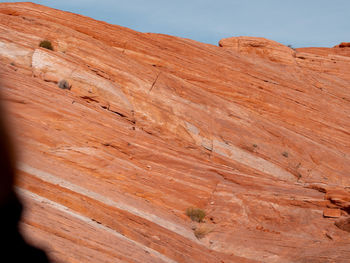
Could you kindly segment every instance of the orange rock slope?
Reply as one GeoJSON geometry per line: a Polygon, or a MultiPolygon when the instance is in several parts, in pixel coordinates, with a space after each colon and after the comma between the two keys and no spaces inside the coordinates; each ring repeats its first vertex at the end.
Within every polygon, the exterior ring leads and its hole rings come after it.
{"type": "Polygon", "coordinates": [[[312,48],[292,49],[267,39],[246,37],[224,39],[216,46],[172,36],[138,32],[85,17],[29,3],[0,3],[0,63],[2,102],[6,106],[18,152],[17,190],[27,208],[21,226],[26,239],[46,250],[54,262],[350,262],[350,46],[344,43],[333,48],[312,48]],[[192,222],[186,215],[186,208],[197,207],[207,212],[203,222],[192,222]],[[44,38],[52,42],[53,51],[38,46],[44,38]],[[67,80],[71,89],[59,89],[58,82],[67,80]]]}

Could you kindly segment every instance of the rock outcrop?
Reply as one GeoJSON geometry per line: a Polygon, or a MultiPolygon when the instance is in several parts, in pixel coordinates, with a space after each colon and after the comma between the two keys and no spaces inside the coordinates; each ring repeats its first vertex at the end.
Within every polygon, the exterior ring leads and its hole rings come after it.
{"type": "Polygon", "coordinates": [[[142,33],[82,16],[30,3],[0,3],[0,64],[2,103],[6,106],[19,156],[16,187],[26,207],[21,226],[27,240],[37,246],[45,248],[51,258],[63,262],[346,262],[350,257],[349,211],[350,161],[350,52],[348,47],[292,49],[270,40],[243,37],[220,40],[220,47],[162,34],[142,33]],[[186,208],[197,207],[207,212],[203,222],[192,222],[186,215],[186,208]],[[53,51],[38,46],[43,39],[52,42],[53,51]],[[65,80],[70,89],[58,87],[65,80]]]}
{"type": "Polygon", "coordinates": [[[350,46],[350,42],[344,42],[340,43],[340,44],[335,46],[335,48],[349,48],[350,46]]]}
{"type": "Polygon", "coordinates": [[[242,54],[248,55],[252,55],[275,62],[283,64],[295,64],[295,51],[291,48],[274,41],[268,39],[256,37],[234,37],[230,38],[226,38],[219,41],[219,46],[230,49],[242,54]]]}

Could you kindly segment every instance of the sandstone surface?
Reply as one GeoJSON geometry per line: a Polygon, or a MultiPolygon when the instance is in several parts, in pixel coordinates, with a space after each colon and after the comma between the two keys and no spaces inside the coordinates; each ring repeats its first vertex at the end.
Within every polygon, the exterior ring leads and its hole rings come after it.
{"type": "Polygon", "coordinates": [[[27,208],[22,221],[22,230],[28,240],[47,250],[51,258],[59,262],[349,262],[350,252],[349,213],[350,199],[350,47],[292,49],[270,40],[246,37],[225,39],[216,46],[167,35],[142,33],[82,16],[30,3],[0,3],[0,70],[2,103],[6,106],[18,154],[17,190],[27,208]],[[197,207],[207,212],[203,223],[192,222],[186,215],[186,208],[197,207]],[[340,211],[341,218],[323,217],[325,209],[340,211]],[[53,51],[38,47],[45,38],[53,43],[53,51]],[[71,84],[71,90],[57,88],[62,79],[71,84]]]}
{"type": "Polygon", "coordinates": [[[223,39],[219,41],[219,46],[224,48],[231,49],[241,54],[251,55],[255,55],[264,59],[268,59],[272,61],[278,62],[282,64],[295,64],[295,51],[291,48],[274,41],[267,39],[259,37],[234,37],[230,38],[223,39]]]}

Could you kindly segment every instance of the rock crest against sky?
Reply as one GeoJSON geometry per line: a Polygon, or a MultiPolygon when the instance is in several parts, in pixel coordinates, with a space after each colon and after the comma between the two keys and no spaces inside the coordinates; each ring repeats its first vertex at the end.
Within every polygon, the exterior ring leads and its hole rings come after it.
{"type": "Polygon", "coordinates": [[[199,41],[216,45],[220,39],[235,36],[251,36],[268,38],[279,42],[285,45],[292,45],[296,47],[305,47],[316,46],[331,47],[343,41],[349,40],[348,20],[350,7],[350,1],[346,0],[310,0],[306,1],[302,0],[287,1],[273,0],[252,0],[248,1],[232,0],[213,1],[209,0],[193,0],[189,1],[183,0],[174,1],[152,0],[148,1],[140,0],[102,0],[98,1],[68,0],[53,1],[49,0],[36,0],[32,2],[88,16],[114,24],[125,26],[138,31],[160,33],[193,39],[199,41]]]}

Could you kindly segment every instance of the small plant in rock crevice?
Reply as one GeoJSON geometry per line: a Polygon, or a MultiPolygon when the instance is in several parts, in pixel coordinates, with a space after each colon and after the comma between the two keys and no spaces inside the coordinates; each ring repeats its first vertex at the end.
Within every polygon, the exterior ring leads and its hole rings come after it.
{"type": "Polygon", "coordinates": [[[294,50],[296,49],[290,44],[289,43],[288,47],[294,50]]]}
{"type": "MultiPolygon", "coordinates": [[[[193,232],[196,238],[199,239],[203,238],[209,233],[213,231],[214,227],[206,223],[205,223],[204,219],[206,215],[206,212],[201,209],[190,207],[192,208],[187,208],[186,213],[187,216],[191,218],[192,221],[196,222],[192,227],[193,232]]],[[[211,221],[213,221],[211,216],[211,221]]]]}
{"type": "Polygon", "coordinates": [[[288,152],[287,153],[286,151],[281,154],[286,158],[288,158],[289,155],[288,152]]]}
{"type": "Polygon", "coordinates": [[[70,90],[71,89],[71,85],[67,82],[69,81],[67,81],[63,79],[64,80],[60,80],[58,83],[58,87],[61,89],[66,89],[70,90]]]}
{"type": "Polygon", "coordinates": [[[186,215],[191,218],[192,221],[200,222],[199,223],[203,221],[203,220],[206,215],[205,211],[202,210],[198,208],[188,208],[186,211],[186,215]]]}
{"type": "Polygon", "coordinates": [[[209,233],[213,231],[213,228],[208,227],[210,226],[203,225],[201,225],[197,227],[194,231],[194,235],[199,239],[203,238],[209,233]]]}
{"type": "Polygon", "coordinates": [[[39,47],[45,48],[53,51],[53,47],[50,41],[48,40],[44,40],[40,42],[39,47]]]}

